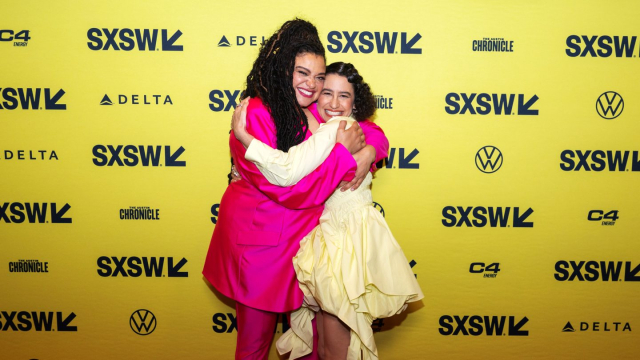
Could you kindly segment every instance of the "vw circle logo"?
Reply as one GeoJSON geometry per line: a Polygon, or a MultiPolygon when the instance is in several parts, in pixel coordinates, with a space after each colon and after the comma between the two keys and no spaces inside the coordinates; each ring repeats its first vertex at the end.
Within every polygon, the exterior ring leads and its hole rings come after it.
{"type": "Polygon", "coordinates": [[[383,217],[385,217],[385,213],[383,207],[378,203],[377,202],[373,202],[373,207],[381,213],[383,217]]]}
{"type": "Polygon", "coordinates": [[[596,102],[596,109],[598,113],[602,118],[607,119],[614,119],[618,117],[622,112],[624,108],[624,101],[622,97],[617,93],[613,91],[607,91],[599,96],[596,102]]]}
{"type": "Polygon", "coordinates": [[[493,173],[500,169],[503,162],[503,158],[502,154],[499,149],[493,146],[483,146],[477,153],[475,157],[475,162],[478,169],[484,173],[493,173]]]}
{"type": "Polygon", "coordinates": [[[132,314],[130,318],[130,327],[136,334],[141,335],[149,335],[155,330],[157,323],[155,315],[151,311],[144,309],[139,309],[132,314]]]}

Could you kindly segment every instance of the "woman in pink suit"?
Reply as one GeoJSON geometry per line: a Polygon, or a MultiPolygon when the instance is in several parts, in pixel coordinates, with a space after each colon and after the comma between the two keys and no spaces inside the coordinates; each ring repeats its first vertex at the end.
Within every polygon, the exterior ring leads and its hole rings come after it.
{"type": "MultiPolygon", "coordinates": [[[[266,359],[273,334],[277,313],[289,312],[300,307],[303,299],[291,261],[298,251],[300,240],[316,226],[323,209],[323,204],[343,180],[359,183],[366,174],[371,164],[386,156],[389,145],[381,129],[372,123],[361,123],[362,130],[355,125],[352,129],[339,131],[338,142],[325,162],[309,175],[295,185],[283,188],[269,183],[253,164],[245,159],[245,148],[231,133],[229,142],[232,157],[242,180],[234,182],[228,187],[221,201],[219,218],[212,237],[203,272],[208,281],[220,292],[236,301],[238,333],[236,359],[266,359]],[[361,130],[369,146],[361,143],[361,130]]],[[[314,25],[298,19],[285,23],[262,47],[247,80],[246,96],[252,97],[247,109],[247,131],[257,139],[272,147],[285,151],[308,138],[323,120],[315,116],[307,109],[318,97],[324,81],[324,50],[314,25]]],[[[309,358],[317,358],[315,351],[309,358]]]]}

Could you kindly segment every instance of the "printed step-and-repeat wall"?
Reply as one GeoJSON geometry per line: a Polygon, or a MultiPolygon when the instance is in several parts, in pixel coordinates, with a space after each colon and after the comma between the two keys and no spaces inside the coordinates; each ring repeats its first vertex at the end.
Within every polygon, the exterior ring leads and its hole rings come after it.
{"type": "MultiPolygon", "coordinates": [[[[391,150],[373,182],[374,201],[399,241],[426,296],[401,315],[372,324],[382,359],[541,358],[638,358],[640,354],[640,243],[640,134],[640,33],[635,2],[380,1],[295,3],[282,1],[240,2],[115,1],[7,2],[0,5],[0,245],[0,358],[8,359],[232,359],[237,331],[234,303],[216,293],[200,275],[229,171],[228,133],[231,114],[262,41],[287,20],[299,16],[316,24],[327,52],[327,62],[344,61],[354,63],[375,92],[378,108],[375,120],[390,138],[391,150]]],[[[289,327],[283,315],[274,331],[276,339],[289,327]]]]}

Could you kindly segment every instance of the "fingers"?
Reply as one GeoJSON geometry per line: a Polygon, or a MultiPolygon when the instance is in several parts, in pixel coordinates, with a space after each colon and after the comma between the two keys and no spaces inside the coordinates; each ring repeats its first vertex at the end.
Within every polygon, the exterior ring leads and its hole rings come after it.
{"type": "Polygon", "coordinates": [[[341,120],[339,124],[338,130],[345,130],[347,122],[348,121],[342,120],[341,120]]]}

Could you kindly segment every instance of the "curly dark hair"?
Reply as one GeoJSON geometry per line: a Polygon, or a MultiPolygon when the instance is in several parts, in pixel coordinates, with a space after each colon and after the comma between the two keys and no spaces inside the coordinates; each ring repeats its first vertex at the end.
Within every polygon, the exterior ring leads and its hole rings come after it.
{"type": "Polygon", "coordinates": [[[306,20],[296,19],[288,21],[265,42],[261,46],[258,58],[254,62],[253,67],[246,80],[246,89],[242,98],[251,97],[259,97],[270,112],[274,120],[276,130],[277,148],[286,152],[291,147],[304,141],[308,127],[308,122],[302,108],[297,101],[295,91],[292,85],[296,56],[308,53],[325,57],[325,51],[315,26],[306,20]]]}
{"type": "Polygon", "coordinates": [[[347,78],[348,82],[352,84],[354,88],[354,106],[353,117],[360,122],[371,118],[374,114],[376,110],[376,101],[369,85],[366,83],[353,65],[349,63],[339,62],[335,62],[326,67],[326,75],[332,74],[336,74],[347,78]]]}

